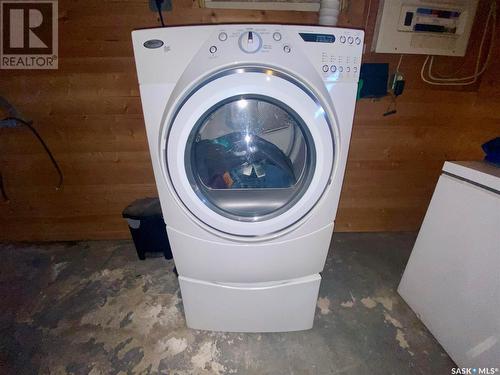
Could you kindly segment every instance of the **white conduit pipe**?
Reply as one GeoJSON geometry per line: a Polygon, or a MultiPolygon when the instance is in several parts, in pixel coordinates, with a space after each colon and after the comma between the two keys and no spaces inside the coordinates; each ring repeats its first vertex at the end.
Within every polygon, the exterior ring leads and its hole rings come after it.
{"type": "Polygon", "coordinates": [[[338,16],[340,12],[340,0],[321,0],[320,4],[319,17],[319,24],[326,26],[335,26],[338,20],[338,16]]]}

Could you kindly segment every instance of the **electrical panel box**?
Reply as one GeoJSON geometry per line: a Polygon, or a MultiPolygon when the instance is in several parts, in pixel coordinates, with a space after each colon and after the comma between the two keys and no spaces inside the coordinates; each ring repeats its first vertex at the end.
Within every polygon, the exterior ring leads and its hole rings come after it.
{"type": "Polygon", "coordinates": [[[372,47],[372,51],[383,53],[419,54],[454,56],[464,56],[466,51],[477,7],[478,0],[380,0],[376,26],[372,47]]]}

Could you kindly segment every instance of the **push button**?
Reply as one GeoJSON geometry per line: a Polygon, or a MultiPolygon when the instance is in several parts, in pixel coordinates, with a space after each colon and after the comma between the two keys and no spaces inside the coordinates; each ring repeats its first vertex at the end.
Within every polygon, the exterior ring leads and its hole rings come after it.
{"type": "Polygon", "coordinates": [[[217,48],[216,46],[212,46],[209,48],[209,52],[213,54],[216,52],[217,52],[217,48]]]}
{"type": "Polygon", "coordinates": [[[331,65],[330,67],[330,71],[333,72],[333,73],[337,71],[337,67],[335,65],[331,65]]]}
{"type": "Polygon", "coordinates": [[[349,44],[353,44],[354,40],[355,39],[351,36],[349,37],[348,38],[348,42],[349,44]]]}
{"type": "Polygon", "coordinates": [[[323,65],[322,69],[324,73],[328,72],[329,68],[328,65],[323,65]]]}

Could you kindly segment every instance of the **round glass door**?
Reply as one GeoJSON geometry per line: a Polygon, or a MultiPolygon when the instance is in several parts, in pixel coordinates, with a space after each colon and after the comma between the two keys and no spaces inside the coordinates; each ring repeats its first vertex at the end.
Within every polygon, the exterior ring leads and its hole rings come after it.
{"type": "Polygon", "coordinates": [[[335,127],[330,126],[326,113],[316,96],[294,79],[277,71],[255,68],[256,70],[237,69],[228,71],[196,88],[166,119],[162,135],[165,177],[170,180],[172,189],[192,217],[218,232],[241,237],[255,237],[282,232],[306,215],[319,200],[329,183],[334,165],[334,145],[335,127]]]}
{"type": "Polygon", "coordinates": [[[266,219],[284,212],[300,198],[310,182],[314,168],[314,147],[309,131],[298,114],[286,105],[272,98],[256,95],[246,95],[229,98],[217,104],[205,112],[191,132],[186,150],[186,168],[189,180],[196,193],[209,207],[223,215],[242,221],[257,221],[266,219]]]}

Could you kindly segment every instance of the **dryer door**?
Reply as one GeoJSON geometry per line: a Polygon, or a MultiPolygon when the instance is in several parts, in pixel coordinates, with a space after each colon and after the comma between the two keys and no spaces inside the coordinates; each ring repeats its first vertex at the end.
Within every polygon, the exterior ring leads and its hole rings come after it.
{"type": "Polygon", "coordinates": [[[166,175],[170,177],[173,188],[187,210],[199,220],[218,231],[239,236],[260,236],[278,232],[294,224],[307,214],[318,201],[326,188],[332,172],[334,153],[333,131],[318,100],[303,86],[288,77],[269,70],[248,72],[240,69],[213,79],[192,92],[176,112],[166,134],[166,175]]]}

